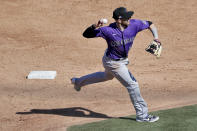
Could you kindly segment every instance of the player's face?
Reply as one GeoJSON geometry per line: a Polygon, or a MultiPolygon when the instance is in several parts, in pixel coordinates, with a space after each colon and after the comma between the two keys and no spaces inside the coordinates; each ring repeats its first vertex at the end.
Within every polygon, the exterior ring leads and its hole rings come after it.
{"type": "Polygon", "coordinates": [[[125,27],[126,27],[130,24],[129,19],[121,19],[121,25],[125,27]]]}

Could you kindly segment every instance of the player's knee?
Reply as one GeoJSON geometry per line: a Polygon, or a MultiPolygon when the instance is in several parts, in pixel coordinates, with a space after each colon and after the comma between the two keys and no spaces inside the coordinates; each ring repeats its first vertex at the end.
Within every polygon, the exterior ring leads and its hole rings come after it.
{"type": "Polygon", "coordinates": [[[138,88],[139,86],[138,82],[134,81],[132,81],[127,84],[129,84],[127,88],[132,89],[138,88]]]}

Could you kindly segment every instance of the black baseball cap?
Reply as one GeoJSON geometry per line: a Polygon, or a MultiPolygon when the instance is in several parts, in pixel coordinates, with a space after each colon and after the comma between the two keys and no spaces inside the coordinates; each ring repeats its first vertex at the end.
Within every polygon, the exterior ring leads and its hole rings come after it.
{"type": "Polygon", "coordinates": [[[116,8],[113,12],[113,18],[116,19],[130,19],[131,17],[134,13],[133,11],[126,11],[128,10],[124,7],[118,7],[120,8],[116,8]]]}

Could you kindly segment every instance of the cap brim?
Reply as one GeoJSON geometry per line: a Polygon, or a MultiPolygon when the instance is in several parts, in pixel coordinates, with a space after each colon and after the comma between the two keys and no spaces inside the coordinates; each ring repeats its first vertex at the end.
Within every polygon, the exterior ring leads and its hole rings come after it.
{"type": "Polygon", "coordinates": [[[134,13],[133,11],[128,11],[125,15],[123,19],[125,18],[126,19],[130,19],[131,17],[134,13]]]}

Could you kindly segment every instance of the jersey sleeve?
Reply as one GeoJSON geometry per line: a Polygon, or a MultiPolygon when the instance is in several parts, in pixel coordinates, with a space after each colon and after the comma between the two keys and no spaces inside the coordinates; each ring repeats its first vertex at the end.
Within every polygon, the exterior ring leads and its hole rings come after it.
{"type": "Polygon", "coordinates": [[[105,34],[104,36],[105,28],[103,27],[96,29],[95,29],[94,25],[93,25],[89,27],[83,32],[83,36],[86,38],[90,38],[101,37],[105,39],[105,34]]]}
{"type": "Polygon", "coordinates": [[[137,30],[139,32],[143,30],[148,29],[150,26],[148,22],[149,21],[143,20],[136,20],[137,30]]]}
{"type": "Polygon", "coordinates": [[[95,29],[94,32],[96,36],[97,37],[101,37],[105,39],[106,39],[105,34],[105,27],[100,27],[102,28],[95,29]]]}

